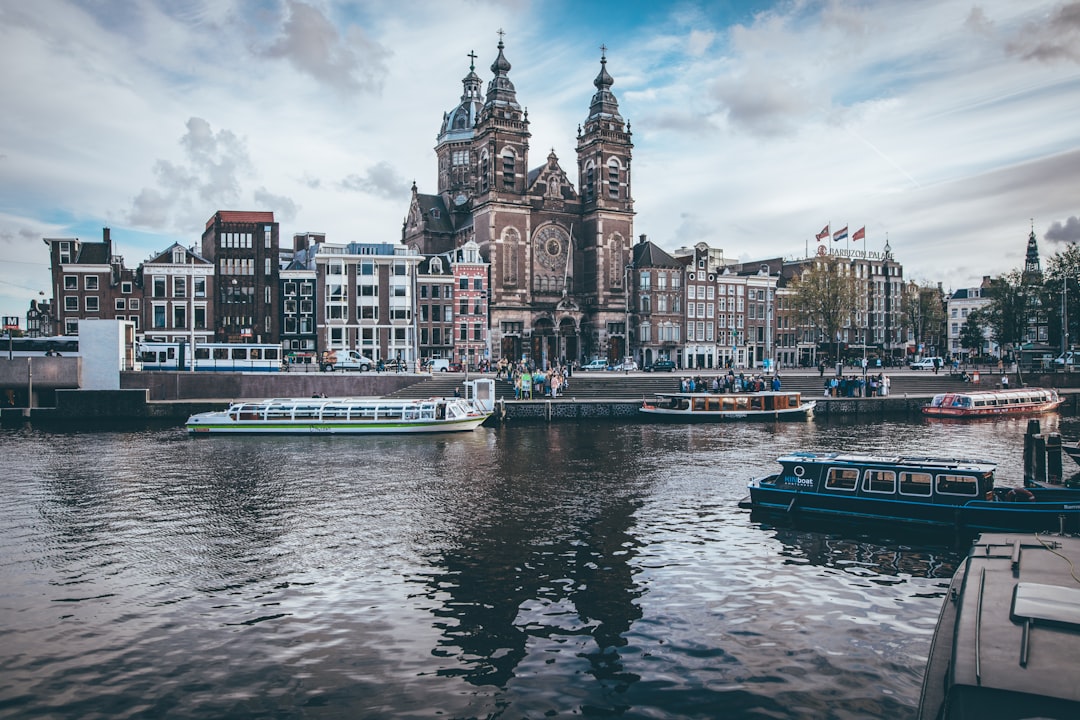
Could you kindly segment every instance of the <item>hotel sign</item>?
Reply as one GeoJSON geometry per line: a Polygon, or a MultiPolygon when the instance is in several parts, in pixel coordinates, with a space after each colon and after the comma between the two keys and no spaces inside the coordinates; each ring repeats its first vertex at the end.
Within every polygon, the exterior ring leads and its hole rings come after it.
{"type": "Polygon", "coordinates": [[[816,253],[820,256],[830,255],[836,257],[840,257],[854,259],[877,260],[894,260],[893,254],[889,251],[875,251],[844,249],[836,248],[831,249],[824,245],[819,245],[816,253]]]}

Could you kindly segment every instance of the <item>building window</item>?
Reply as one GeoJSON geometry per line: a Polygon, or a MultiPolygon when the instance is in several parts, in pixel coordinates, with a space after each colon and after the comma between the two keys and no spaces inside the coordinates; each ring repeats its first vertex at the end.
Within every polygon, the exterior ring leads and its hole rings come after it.
{"type": "Polygon", "coordinates": [[[96,276],[86,276],[84,282],[86,290],[95,291],[99,289],[99,278],[96,276]]]}
{"type": "Polygon", "coordinates": [[[76,296],[66,296],[64,299],[64,307],[65,311],[72,312],[77,312],[79,309],[79,298],[76,296]]]}
{"type": "Polygon", "coordinates": [[[515,157],[512,151],[508,149],[502,154],[502,164],[503,184],[504,190],[513,190],[515,182],[515,157]]]}
{"type": "Polygon", "coordinates": [[[63,279],[64,287],[65,290],[78,290],[78,280],[77,276],[71,275],[65,275],[63,279]]]}
{"type": "Polygon", "coordinates": [[[619,199],[619,183],[620,169],[618,163],[615,159],[611,159],[608,164],[608,192],[609,198],[615,199],[619,199]]]}
{"type": "Polygon", "coordinates": [[[153,306],[153,328],[166,328],[166,307],[160,303],[153,306]]]}
{"type": "Polygon", "coordinates": [[[114,302],[114,310],[126,310],[126,300],[123,298],[116,298],[114,302]]]}
{"type": "Polygon", "coordinates": [[[158,298],[162,298],[166,296],[166,278],[162,276],[155,276],[152,283],[153,291],[153,297],[158,298]]]}
{"type": "Polygon", "coordinates": [[[483,291],[483,278],[474,278],[473,283],[473,289],[477,291],[483,291]]]}
{"type": "Polygon", "coordinates": [[[173,277],[173,295],[177,298],[182,298],[186,297],[186,278],[182,277],[173,277]]]}
{"type": "Polygon", "coordinates": [[[173,328],[183,328],[187,326],[186,319],[186,307],[182,306],[173,306],[173,328]]]}
{"type": "Polygon", "coordinates": [[[206,308],[201,306],[194,307],[194,327],[198,329],[206,329],[206,308]]]}
{"type": "Polygon", "coordinates": [[[129,310],[138,310],[140,307],[140,300],[137,298],[131,298],[129,302],[129,310]]]}

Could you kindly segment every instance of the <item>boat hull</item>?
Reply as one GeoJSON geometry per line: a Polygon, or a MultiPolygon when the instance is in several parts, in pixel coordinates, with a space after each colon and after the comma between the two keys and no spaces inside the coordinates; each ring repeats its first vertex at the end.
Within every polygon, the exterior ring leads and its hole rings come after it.
{"type": "Polygon", "coordinates": [[[1057,496],[1045,502],[1006,502],[995,500],[972,500],[962,505],[902,500],[894,498],[875,499],[862,496],[841,496],[777,487],[756,483],[750,486],[750,507],[756,514],[794,520],[814,520],[829,524],[855,525],[875,528],[885,525],[895,528],[969,534],[991,531],[1003,532],[1080,531],[1080,499],[1074,502],[1060,500],[1057,496]]]}
{"type": "Polygon", "coordinates": [[[745,421],[798,420],[807,418],[813,413],[816,402],[809,402],[799,407],[780,410],[742,410],[720,411],[698,410],[694,411],[648,406],[639,407],[640,412],[657,419],[682,422],[722,422],[745,421]]]}
{"type": "Polygon", "coordinates": [[[1055,411],[1065,400],[1061,399],[1056,401],[1034,405],[1013,408],[1009,407],[957,408],[949,407],[937,407],[925,406],[921,410],[925,416],[940,418],[974,418],[985,417],[1018,416],[1040,414],[1055,411]]]}
{"type": "Polygon", "coordinates": [[[484,415],[478,417],[459,420],[424,422],[373,422],[309,423],[301,421],[289,422],[205,422],[194,424],[189,421],[187,428],[189,433],[195,435],[218,434],[304,434],[329,435],[409,434],[464,432],[476,430],[489,416],[484,415]]]}

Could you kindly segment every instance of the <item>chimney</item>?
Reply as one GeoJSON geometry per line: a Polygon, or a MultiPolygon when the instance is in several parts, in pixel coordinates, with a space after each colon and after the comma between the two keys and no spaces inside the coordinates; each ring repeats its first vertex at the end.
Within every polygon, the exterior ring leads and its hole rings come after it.
{"type": "Polygon", "coordinates": [[[642,233],[639,237],[639,243],[644,244],[647,240],[647,235],[642,233]]]}

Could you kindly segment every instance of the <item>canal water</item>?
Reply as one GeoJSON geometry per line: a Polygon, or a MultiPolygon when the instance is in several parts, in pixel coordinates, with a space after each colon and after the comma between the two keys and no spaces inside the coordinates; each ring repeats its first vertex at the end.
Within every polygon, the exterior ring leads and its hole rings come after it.
{"type": "MultiPolygon", "coordinates": [[[[27,428],[0,432],[0,717],[425,718],[623,717],[632,718],[913,718],[925,660],[946,584],[961,556],[950,547],[761,526],[736,506],[750,477],[769,472],[782,451],[831,449],[961,455],[998,461],[1001,480],[1019,480],[1025,420],[958,423],[815,421],[799,423],[695,426],[625,423],[509,425],[462,435],[431,437],[189,438],[182,429],[53,433],[27,428]]],[[[1053,416],[1043,422],[1070,441],[1080,431],[1074,418],[1053,416]]]]}

